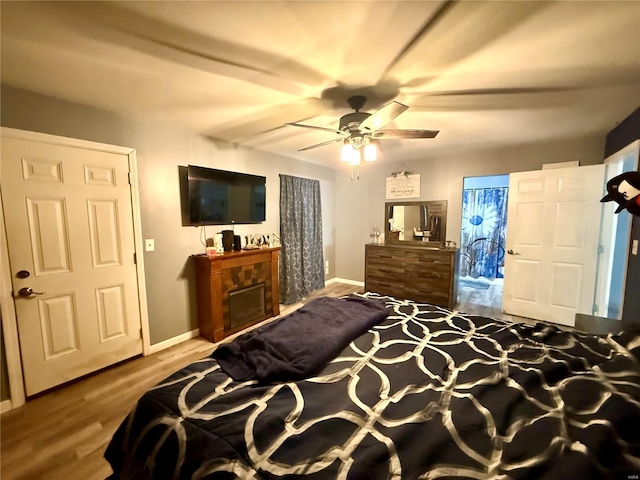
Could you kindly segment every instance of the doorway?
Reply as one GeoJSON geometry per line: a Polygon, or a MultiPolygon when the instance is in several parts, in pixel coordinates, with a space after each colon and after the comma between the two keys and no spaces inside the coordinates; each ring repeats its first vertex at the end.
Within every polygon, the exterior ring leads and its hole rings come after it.
{"type": "MultiPolygon", "coordinates": [[[[618,205],[614,202],[604,202],[602,206],[602,213],[599,246],[599,254],[596,278],[596,287],[593,314],[602,317],[617,319],[621,319],[622,315],[625,291],[626,272],[628,261],[632,218],[626,209],[615,215],[615,210],[618,205]]],[[[605,183],[614,177],[624,172],[634,171],[638,169],[640,146],[640,141],[636,141],[605,159],[605,183]]]]}
{"type": "Polygon", "coordinates": [[[482,306],[500,312],[502,303],[508,194],[509,188],[509,175],[496,175],[494,176],[464,177],[463,182],[462,215],[460,257],[460,269],[458,286],[460,304],[482,306]]]}

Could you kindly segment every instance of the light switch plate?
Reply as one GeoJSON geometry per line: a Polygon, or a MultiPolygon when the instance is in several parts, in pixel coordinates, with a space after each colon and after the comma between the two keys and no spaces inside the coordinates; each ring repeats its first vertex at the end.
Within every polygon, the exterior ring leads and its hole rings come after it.
{"type": "Polygon", "coordinates": [[[154,251],[155,247],[154,243],[154,239],[145,239],[145,251],[149,252],[154,251]]]}
{"type": "Polygon", "coordinates": [[[638,240],[636,239],[634,239],[632,243],[632,255],[637,255],[638,253],[638,240]]]}

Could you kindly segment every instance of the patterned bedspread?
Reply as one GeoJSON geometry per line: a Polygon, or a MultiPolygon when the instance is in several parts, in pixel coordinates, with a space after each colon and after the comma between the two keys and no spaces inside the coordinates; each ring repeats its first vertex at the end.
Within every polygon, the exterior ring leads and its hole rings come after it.
{"type": "Polygon", "coordinates": [[[640,478],[640,332],[629,332],[601,337],[540,325],[515,324],[489,318],[461,314],[430,305],[367,293],[368,298],[383,298],[391,311],[386,320],[355,340],[316,377],[294,382],[260,386],[255,382],[235,382],[223,373],[212,357],[194,363],[171,376],[144,395],[119,428],[105,454],[115,471],[114,477],[125,479],[162,478],[197,479],[208,478],[277,479],[289,476],[313,479],[422,479],[441,478],[552,479],[640,478]]]}

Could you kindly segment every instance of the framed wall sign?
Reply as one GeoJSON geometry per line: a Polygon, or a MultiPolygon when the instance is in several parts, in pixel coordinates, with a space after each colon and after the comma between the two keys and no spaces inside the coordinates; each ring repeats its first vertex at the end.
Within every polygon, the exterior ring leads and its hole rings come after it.
{"type": "Polygon", "coordinates": [[[420,174],[414,174],[410,175],[399,175],[386,178],[386,199],[395,199],[416,198],[420,198],[420,174]]]}

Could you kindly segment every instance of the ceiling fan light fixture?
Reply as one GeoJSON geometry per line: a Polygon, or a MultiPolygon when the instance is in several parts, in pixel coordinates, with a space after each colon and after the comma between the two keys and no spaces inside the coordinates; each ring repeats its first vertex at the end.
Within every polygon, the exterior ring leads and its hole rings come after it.
{"type": "Polygon", "coordinates": [[[341,160],[353,166],[360,165],[361,161],[361,149],[355,147],[347,140],[345,140],[342,147],[341,154],[341,160]]]}
{"type": "Polygon", "coordinates": [[[368,144],[364,146],[364,160],[367,162],[372,162],[377,160],[377,148],[375,144],[373,143],[368,143],[368,144]]]}
{"type": "Polygon", "coordinates": [[[341,137],[299,149],[298,151],[304,151],[342,141],[341,156],[342,161],[352,166],[352,178],[359,178],[358,167],[363,162],[372,162],[378,160],[377,144],[378,140],[395,139],[411,139],[434,138],[439,131],[431,130],[403,129],[390,129],[380,130],[409,108],[408,106],[393,100],[373,113],[361,112],[367,97],[360,95],[355,95],[348,99],[349,106],[356,111],[340,117],[339,128],[335,130],[330,128],[296,123],[285,123],[287,125],[333,133],[341,137]]]}
{"type": "Polygon", "coordinates": [[[345,139],[341,150],[341,160],[344,162],[349,163],[355,151],[354,149],[349,142],[348,139],[345,139]]]}

